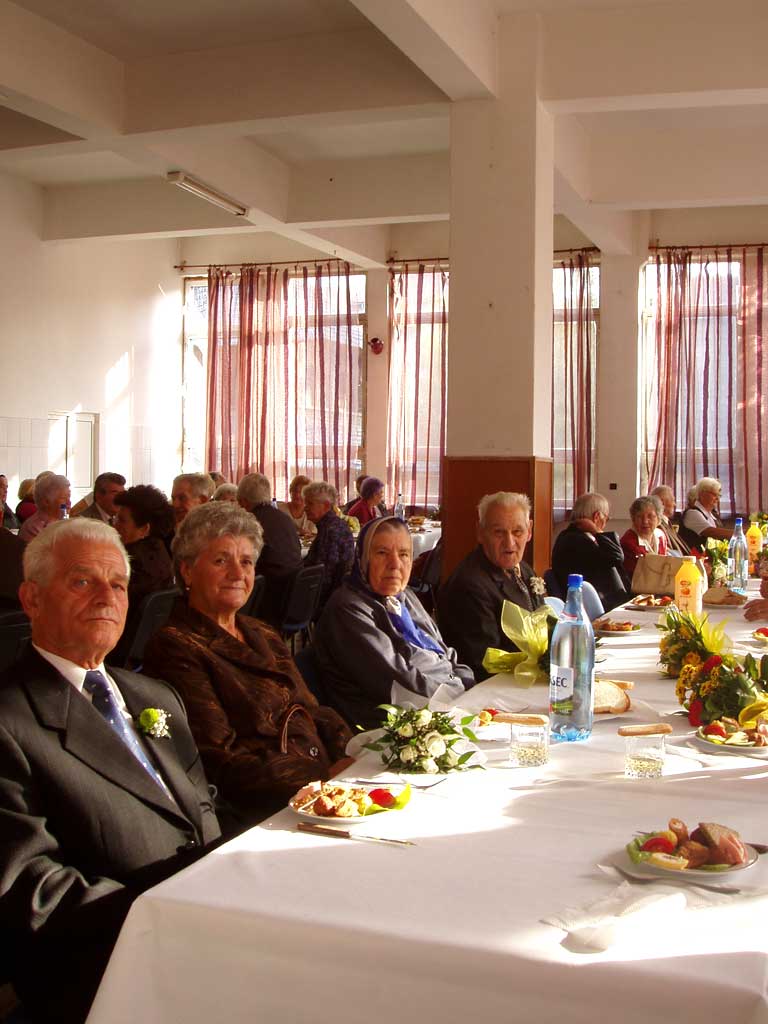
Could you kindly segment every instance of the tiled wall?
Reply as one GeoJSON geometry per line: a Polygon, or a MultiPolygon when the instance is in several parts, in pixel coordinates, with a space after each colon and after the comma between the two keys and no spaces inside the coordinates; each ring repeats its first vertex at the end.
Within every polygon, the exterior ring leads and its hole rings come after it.
{"type": "Polygon", "coordinates": [[[20,480],[34,476],[48,468],[48,444],[49,424],[48,419],[0,417],[0,472],[5,474],[9,481],[9,503],[13,503],[20,480]]]}

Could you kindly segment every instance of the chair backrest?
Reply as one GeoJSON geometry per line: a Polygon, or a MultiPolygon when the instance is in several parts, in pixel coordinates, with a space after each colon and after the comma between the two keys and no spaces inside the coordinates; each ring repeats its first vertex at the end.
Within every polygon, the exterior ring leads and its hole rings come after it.
{"type": "Polygon", "coordinates": [[[280,627],[282,633],[295,633],[308,628],[318,606],[323,580],[325,568],[322,564],[301,568],[296,574],[290,588],[280,627]]]}
{"type": "Polygon", "coordinates": [[[11,665],[22,653],[31,635],[31,624],[25,613],[13,611],[0,615],[0,672],[11,665]]]}
{"type": "Polygon", "coordinates": [[[294,654],[294,661],[302,676],[307,687],[313,694],[321,705],[328,704],[325,686],[322,679],[319,665],[313,647],[309,644],[294,654]]]}
{"type": "Polygon", "coordinates": [[[249,597],[245,604],[240,610],[241,614],[253,617],[258,617],[259,610],[264,596],[267,581],[265,575],[255,575],[253,588],[249,597]]]}
{"type": "Polygon", "coordinates": [[[591,620],[597,619],[604,615],[605,611],[603,604],[598,593],[592,584],[584,580],[582,586],[583,605],[585,612],[591,620]]]}
{"type": "Polygon", "coordinates": [[[564,602],[561,598],[549,595],[544,598],[544,603],[552,609],[558,617],[562,614],[564,607],[564,602]]]}
{"type": "Polygon", "coordinates": [[[177,587],[156,591],[146,596],[141,605],[139,621],[128,651],[123,668],[137,668],[143,661],[145,648],[151,637],[165,624],[169,617],[174,604],[181,592],[177,587]]]}

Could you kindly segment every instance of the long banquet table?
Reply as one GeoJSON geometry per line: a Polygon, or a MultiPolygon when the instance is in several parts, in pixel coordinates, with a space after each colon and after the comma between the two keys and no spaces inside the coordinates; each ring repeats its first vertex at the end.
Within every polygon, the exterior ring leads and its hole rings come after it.
{"type": "MultiPolygon", "coordinates": [[[[627,927],[603,953],[571,952],[563,931],[541,921],[571,906],[591,903],[617,887],[596,865],[623,847],[637,829],[661,828],[669,817],[723,822],[739,830],[748,841],[768,842],[768,817],[765,808],[768,762],[742,756],[708,756],[688,746],[689,725],[675,715],[674,681],[659,675],[657,615],[624,610],[643,629],[602,642],[598,670],[609,676],[634,679],[635,708],[621,719],[598,720],[589,742],[553,746],[549,765],[536,769],[506,768],[506,744],[486,744],[489,768],[451,775],[432,790],[417,790],[405,811],[368,818],[359,828],[367,834],[413,840],[412,848],[321,838],[296,832],[297,817],[288,808],[139,898],[130,912],[89,1018],[90,1024],[228,1021],[272,1024],[410,1021],[511,1020],[589,1022],[608,1014],[624,1022],[719,1020],[754,1023],[768,1020],[768,897],[732,897],[721,905],[681,912],[669,927],[627,927]],[[637,721],[664,719],[674,725],[671,753],[660,780],[630,780],[623,777],[623,742],[615,730],[626,719],[637,721]]],[[[545,687],[522,691],[497,678],[478,685],[467,697],[472,706],[504,703],[544,707],[545,687]]],[[[710,612],[713,622],[727,618],[732,639],[747,642],[750,630],[740,609],[710,612]]],[[[367,778],[379,770],[377,755],[366,753],[347,774],[367,778]]],[[[767,856],[748,872],[768,892],[767,856]]]]}

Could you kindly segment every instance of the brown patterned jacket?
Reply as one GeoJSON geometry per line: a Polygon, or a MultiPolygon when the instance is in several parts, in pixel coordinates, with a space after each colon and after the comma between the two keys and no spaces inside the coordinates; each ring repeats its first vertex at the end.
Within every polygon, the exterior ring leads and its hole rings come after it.
{"type": "Polygon", "coordinates": [[[270,627],[251,618],[238,615],[237,624],[245,639],[244,644],[179,598],[166,626],[153,637],[145,653],[143,673],[168,681],[177,688],[186,705],[190,727],[199,748],[208,779],[218,787],[220,796],[247,821],[255,821],[285,805],[287,799],[307,781],[328,778],[331,765],[343,756],[351,732],[341,717],[330,708],[321,707],[307,688],[284,643],[270,627]]]}

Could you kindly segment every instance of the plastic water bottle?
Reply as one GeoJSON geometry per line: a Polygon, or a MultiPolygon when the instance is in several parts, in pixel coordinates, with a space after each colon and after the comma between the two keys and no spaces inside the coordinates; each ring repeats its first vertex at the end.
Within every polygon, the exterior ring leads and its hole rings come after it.
{"type": "Polygon", "coordinates": [[[400,519],[404,520],[405,518],[404,506],[402,500],[402,493],[398,492],[397,499],[394,505],[393,512],[393,516],[400,519]]]}
{"type": "Polygon", "coordinates": [[[748,549],[746,539],[743,533],[741,518],[736,518],[733,534],[728,544],[727,573],[726,579],[729,589],[744,592],[746,591],[748,576],[748,549]]]}
{"type": "Polygon", "coordinates": [[[552,741],[571,741],[587,739],[591,734],[593,722],[595,641],[592,625],[583,608],[582,589],[583,577],[577,573],[568,576],[568,590],[565,606],[553,633],[550,650],[550,717],[551,737],[552,741]]]}
{"type": "Polygon", "coordinates": [[[59,506],[59,519],[64,520],[69,519],[69,511],[68,507],[66,503],[61,503],[59,506]]]}

